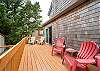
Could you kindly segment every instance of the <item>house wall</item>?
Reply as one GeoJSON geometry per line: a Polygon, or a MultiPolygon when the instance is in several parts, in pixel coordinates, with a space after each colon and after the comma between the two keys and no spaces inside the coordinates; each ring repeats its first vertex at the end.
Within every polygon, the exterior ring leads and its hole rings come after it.
{"type": "Polygon", "coordinates": [[[78,2],[80,2],[80,3],[85,1],[87,0],[52,0],[51,4],[48,15],[49,15],[50,19],[51,18],[55,16],[63,11],[67,8],[78,2]]]}
{"type": "Polygon", "coordinates": [[[38,29],[40,30],[35,30],[32,34],[32,36],[43,36],[43,29],[38,29]]]}
{"type": "MultiPolygon", "coordinates": [[[[0,37],[0,46],[4,45],[4,38],[1,34],[0,37]]],[[[0,55],[4,50],[6,48],[0,48],[0,55]]]]}
{"type": "MultiPolygon", "coordinates": [[[[53,38],[58,37],[65,37],[65,41],[67,46],[68,47],[76,49],[79,49],[80,45],[80,42],[85,41],[94,41],[98,43],[100,43],[100,0],[88,0],[88,1],[73,9],[64,15],[62,16],[58,19],[53,22],[49,23],[51,24],[53,28],[52,30],[53,38]]],[[[47,28],[48,26],[49,25],[45,26],[47,28]]]]}
{"type": "Polygon", "coordinates": [[[50,15],[50,17],[53,17],[62,11],[67,7],[64,6],[66,6],[71,3],[72,3],[72,1],[74,2],[76,0],[56,0],[52,0],[52,6],[51,10],[52,8],[50,15]]]}

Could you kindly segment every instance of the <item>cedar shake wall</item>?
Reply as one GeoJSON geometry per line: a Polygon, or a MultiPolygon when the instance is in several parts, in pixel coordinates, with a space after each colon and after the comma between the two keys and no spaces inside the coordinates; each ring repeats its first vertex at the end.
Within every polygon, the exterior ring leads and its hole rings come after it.
{"type": "Polygon", "coordinates": [[[100,43],[100,0],[91,0],[82,4],[76,8],[70,11],[68,12],[70,13],[65,13],[67,14],[63,16],[51,23],[53,28],[52,32],[53,36],[53,38],[58,37],[65,37],[66,45],[68,47],[76,49],[79,49],[80,45],[80,42],[85,41],[91,40],[92,41],[97,41],[95,42],[100,43]]]}
{"type": "Polygon", "coordinates": [[[69,5],[69,4],[74,2],[76,0],[52,0],[52,11],[50,15],[50,17],[52,17],[56,15],[62,11],[65,10],[67,5],[69,5]]]}

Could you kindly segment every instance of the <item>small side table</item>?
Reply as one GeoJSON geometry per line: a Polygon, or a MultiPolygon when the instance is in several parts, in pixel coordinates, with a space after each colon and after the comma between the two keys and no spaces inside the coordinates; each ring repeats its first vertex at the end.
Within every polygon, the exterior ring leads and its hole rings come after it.
{"type": "Polygon", "coordinates": [[[70,53],[71,56],[75,55],[73,54],[79,51],[76,50],[71,48],[67,48],[69,49],[66,49],[64,55],[68,53],[70,53]]]}

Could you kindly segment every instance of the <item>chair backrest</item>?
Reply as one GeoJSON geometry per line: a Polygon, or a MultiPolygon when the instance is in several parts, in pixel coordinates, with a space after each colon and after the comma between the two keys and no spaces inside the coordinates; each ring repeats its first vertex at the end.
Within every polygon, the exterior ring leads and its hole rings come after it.
{"type": "Polygon", "coordinates": [[[61,38],[55,38],[54,41],[55,45],[61,47],[64,45],[64,41],[65,41],[63,37],[61,38]]]}
{"type": "Polygon", "coordinates": [[[77,58],[83,59],[87,59],[94,58],[94,57],[96,54],[99,48],[96,43],[92,41],[87,41],[89,42],[83,42],[81,43],[81,47],[77,56],[77,58]]]}
{"type": "Polygon", "coordinates": [[[41,36],[40,41],[41,42],[43,42],[45,38],[46,37],[41,36]]]}
{"type": "Polygon", "coordinates": [[[31,41],[34,42],[35,41],[35,37],[31,37],[31,41]]]}

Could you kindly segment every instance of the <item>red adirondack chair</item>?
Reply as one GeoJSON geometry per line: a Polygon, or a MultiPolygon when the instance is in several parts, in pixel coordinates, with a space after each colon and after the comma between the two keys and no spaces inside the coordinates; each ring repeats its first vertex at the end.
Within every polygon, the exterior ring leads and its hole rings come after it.
{"type": "Polygon", "coordinates": [[[98,54],[94,57],[96,58],[97,67],[97,71],[100,71],[100,54],[98,54]]]}
{"type": "Polygon", "coordinates": [[[77,57],[75,57],[75,58],[68,55],[64,55],[63,60],[68,66],[68,71],[76,71],[76,69],[79,69],[79,71],[89,71],[87,65],[87,64],[91,64],[96,63],[95,58],[95,56],[99,48],[95,42],[90,41],[88,42],[83,42],[81,43],[81,47],[78,53],[77,57]]]}
{"type": "Polygon", "coordinates": [[[53,52],[60,53],[61,55],[61,59],[63,57],[65,45],[64,44],[64,38],[55,38],[54,40],[54,44],[52,48],[52,55],[53,57],[53,52]]]}

